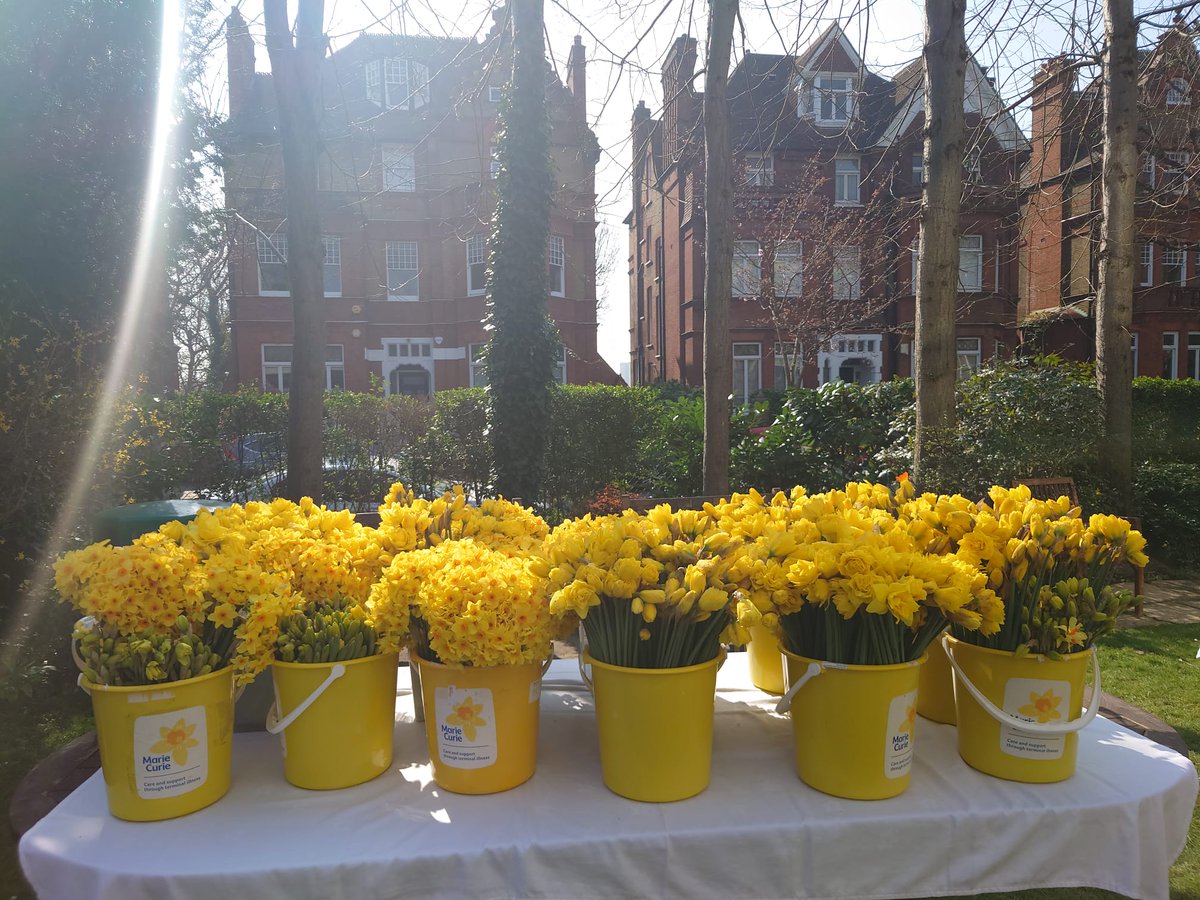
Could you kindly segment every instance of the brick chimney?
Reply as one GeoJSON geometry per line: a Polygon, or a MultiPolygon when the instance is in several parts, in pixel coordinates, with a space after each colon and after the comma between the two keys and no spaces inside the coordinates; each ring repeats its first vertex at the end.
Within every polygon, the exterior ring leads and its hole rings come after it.
{"type": "Polygon", "coordinates": [[[586,118],[586,50],[579,35],[576,35],[568,57],[567,68],[567,87],[576,103],[581,118],[586,118]]]}
{"type": "Polygon", "coordinates": [[[229,90],[229,119],[234,120],[245,114],[250,109],[255,69],[254,44],[245,21],[237,8],[234,8],[225,21],[227,40],[227,63],[229,90]]]}
{"type": "Polygon", "coordinates": [[[667,164],[677,161],[688,138],[687,124],[690,120],[694,95],[692,84],[697,58],[697,42],[695,38],[684,35],[676,38],[666,56],[662,75],[663,95],[663,153],[667,164]]]}
{"type": "Polygon", "coordinates": [[[1060,56],[1047,61],[1033,78],[1032,103],[1030,173],[1035,183],[1051,177],[1061,172],[1064,164],[1063,155],[1063,128],[1064,106],[1074,87],[1075,77],[1065,58],[1060,56]]]}

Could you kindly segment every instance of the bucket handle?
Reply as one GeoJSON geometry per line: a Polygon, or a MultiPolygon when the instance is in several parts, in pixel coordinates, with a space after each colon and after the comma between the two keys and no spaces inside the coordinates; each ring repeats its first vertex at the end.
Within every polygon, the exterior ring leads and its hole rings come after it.
{"type": "Polygon", "coordinates": [[[811,662],[804,673],[789,688],[780,699],[776,706],[775,711],[780,714],[788,712],[794,698],[801,688],[810,680],[823,673],[825,667],[842,668],[839,664],[829,663],[811,662]]]}
{"type": "Polygon", "coordinates": [[[981,692],[968,678],[956,660],[947,635],[943,635],[942,640],[943,647],[954,671],[971,695],[988,714],[1002,725],[1006,725],[1018,731],[1027,733],[1054,736],[1066,735],[1080,731],[1094,720],[1099,711],[1101,690],[1100,671],[1094,646],[1088,650],[1089,663],[1094,675],[1092,697],[1092,701],[1081,717],[1061,724],[1047,723],[1031,723],[1010,714],[998,707],[981,692]]]}
{"type": "Polygon", "coordinates": [[[330,671],[329,675],[296,707],[284,718],[279,719],[278,701],[272,704],[267,716],[266,729],[270,734],[278,734],[282,732],[304,713],[334,682],[345,674],[347,668],[339,662],[330,671]]]}

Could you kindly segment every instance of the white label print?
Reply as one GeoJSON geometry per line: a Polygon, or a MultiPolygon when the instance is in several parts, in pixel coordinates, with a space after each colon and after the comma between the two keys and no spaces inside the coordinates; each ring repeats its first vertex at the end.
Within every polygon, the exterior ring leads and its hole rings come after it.
{"type": "MultiPolygon", "coordinates": [[[[1062,724],[1070,719],[1071,684],[1066,681],[1012,678],[1008,680],[1005,690],[1003,708],[1009,714],[1025,721],[1041,724],[1062,724]]],[[[1025,759],[1059,759],[1064,752],[1066,737],[1040,735],[1023,732],[1009,726],[1001,726],[1000,731],[1001,751],[1008,755],[1025,759]]]]}
{"type": "Polygon", "coordinates": [[[498,753],[492,692],[488,689],[459,689],[452,685],[448,687],[438,687],[435,691],[435,721],[438,731],[437,740],[440,758],[443,763],[454,768],[473,769],[486,767],[495,763],[498,753]]]}
{"type": "Polygon", "coordinates": [[[138,795],[143,799],[156,799],[180,796],[198,788],[206,782],[208,773],[208,749],[206,711],[202,705],[181,710],[139,717],[134,721],[133,761],[138,795]]]}
{"type": "Polygon", "coordinates": [[[908,774],[912,765],[917,693],[915,690],[893,698],[889,707],[885,754],[885,777],[892,779],[899,778],[908,774]]]}

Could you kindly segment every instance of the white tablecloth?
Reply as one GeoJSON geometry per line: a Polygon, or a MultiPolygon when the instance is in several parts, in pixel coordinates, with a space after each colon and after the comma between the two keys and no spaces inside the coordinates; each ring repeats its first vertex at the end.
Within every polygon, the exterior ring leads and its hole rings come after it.
{"type": "Polygon", "coordinates": [[[990,778],[967,767],[956,754],[954,728],[919,720],[912,787],[898,798],[869,802],[840,800],[809,789],[793,774],[791,722],[772,713],[773,700],[747,686],[744,654],[733,654],[718,680],[712,785],[690,801],[659,805],[628,801],[602,786],[591,698],[578,685],[574,661],[555,662],[543,691],[538,772],[530,782],[505,794],[477,797],[448,794],[433,784],[421,726],[413,724],[406,671],[402,668],[394,768],[372,782],[342,791],[308,792],[285,783],[277,739],[264,733],[235,736],[233,788],[218,804],[186,817],[161,823],[131,824],[109,817],[98,772],[22,838],[19,857],[41,898],[301,900],[410,898],[787,897],[869,898],[947,895],[1043,886],[1098,886],[1136,897],[1166,898],[1168,867],[1182,849],[1197,792],[1196,771],[1187,759],[1100,717],[1081,734],[1077,775],[1059,785],[1025,786],[990,778]]]}

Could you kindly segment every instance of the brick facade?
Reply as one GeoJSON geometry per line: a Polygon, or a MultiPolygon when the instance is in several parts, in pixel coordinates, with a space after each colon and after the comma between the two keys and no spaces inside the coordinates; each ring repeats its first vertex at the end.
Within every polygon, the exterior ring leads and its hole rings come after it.
{"type": "MultiPolygon", "coordinates": [[[[325,60],[321,91],[326,99],[318,182],[323,234],[326,238],[327,371],[330,387],[420,394],[475,384],[469,354],[487,341],[481,267],[467,262],[482,259],[495,202],[492,150],[506,68],[507,39],[498,27],[480,44],[464,40],[363,34],[325,60]]],[[[230,83],[230,118],[225,146],[225,204],[231,212],[231,322],[234,352],[232,382],[286,390],[285,358],[292,339],[291,303],[277,263],[284,222],[281,156],[274,128],[274,100],[269,75],[254,73],[254,44],[236,11],[227,22],[230,83]]],[[[548,265],[552,283],[549,307],[563,344],[566,383],[619,382],[596,350],[595,171],[599,150],[585,119],[586,59],[578,37],[569,57],[566,85],[551,74],[547,83],[555,183],[548,265]]]]}

